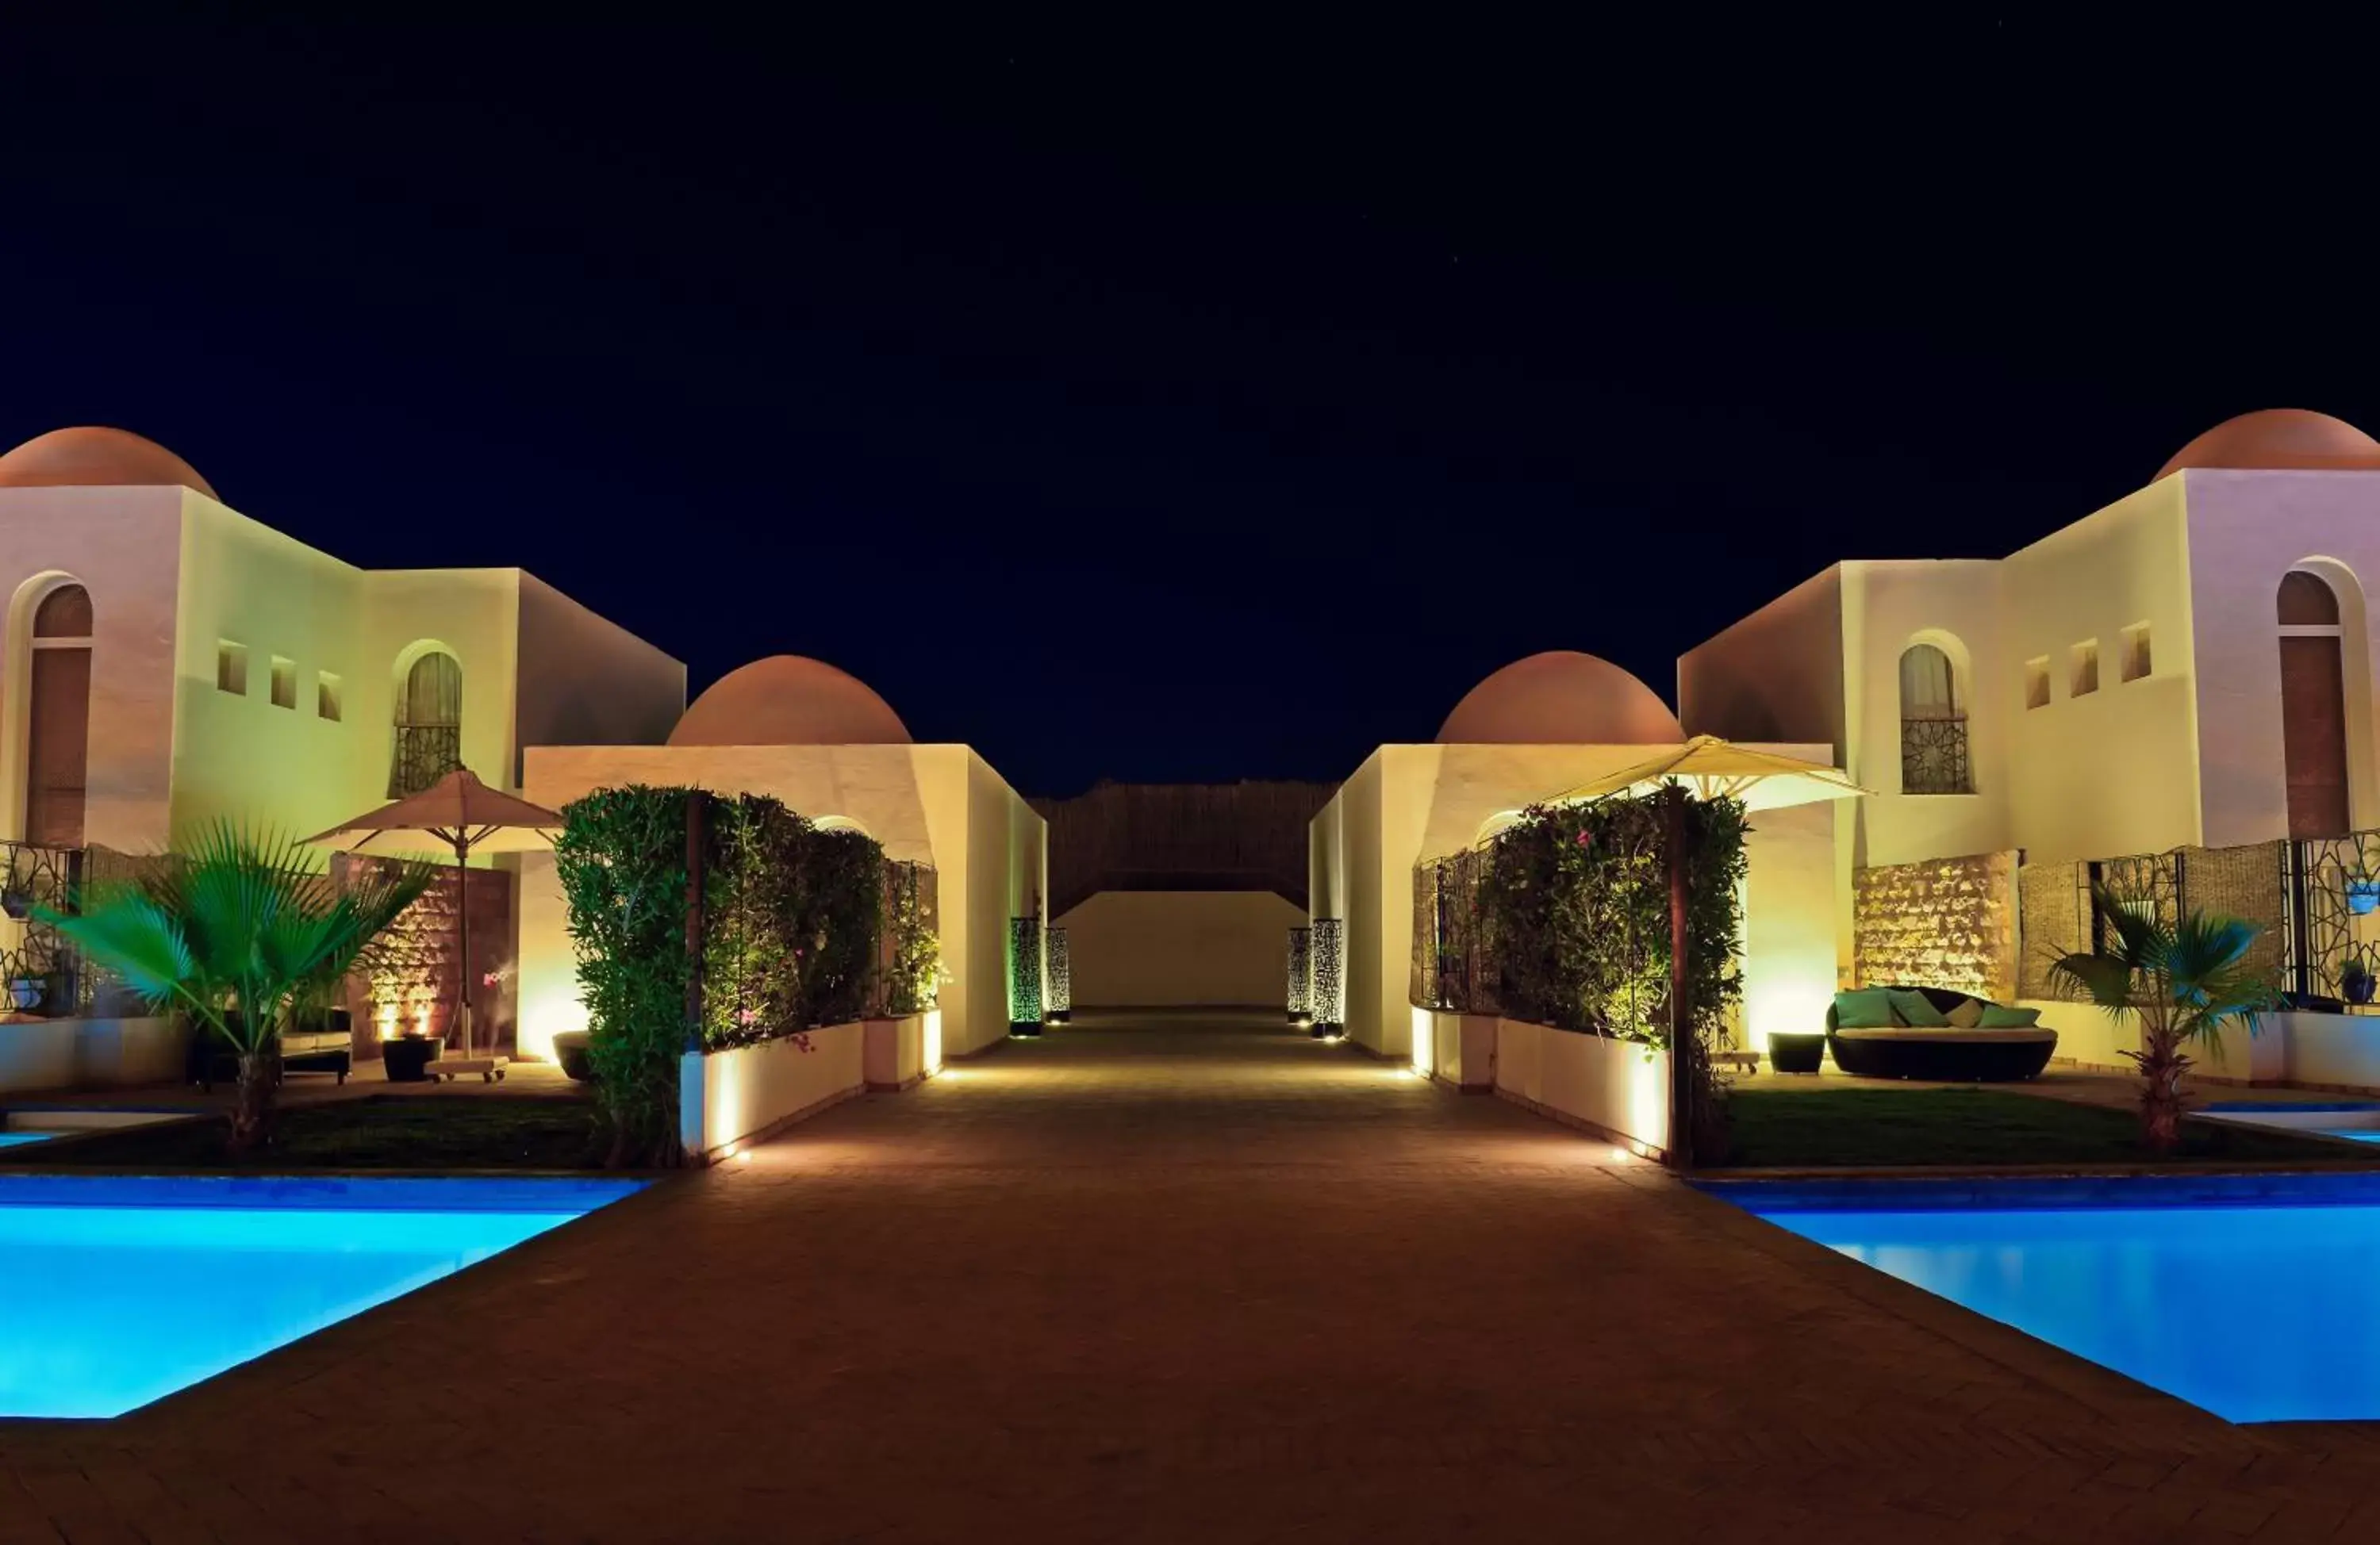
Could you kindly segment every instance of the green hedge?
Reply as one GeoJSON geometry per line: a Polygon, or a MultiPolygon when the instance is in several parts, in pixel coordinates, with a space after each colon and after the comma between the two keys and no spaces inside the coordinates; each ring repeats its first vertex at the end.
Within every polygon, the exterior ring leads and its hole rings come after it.
{"type": "Polygon", "coordinates": [[[703,992],[699,1024],[686,1021],[690,964],[686,941],[688,789],[634,787],[600,790],[567,806],[555,851],[589,1024],[589,1059],[613,1132],[613,1162],[674,1163],[677,1156],[677,1061],[686,1049],[714,1050],[794,1035],[817,1026],[856,1020],[879,1007],[908,1013],[931,1006],[940,960],[916,865],[889,864],[877,842],[856,831],[820,829],[769,796],[710,796],[705,824],[703,992]],[[880,948],[889,945],[883,981],[878,979],[880,948]]]}
{"type": "MultiPolygon", "coordinates": [[[[1657,794],[1534,808],[1495,839],[1492,857],[1479,881],[1476,903],[1498,971],[1497,996],[1506,1014],[1533,1022],[1667,1045],[1670,931],[1662,796],[1657,794]]],[[[1742,996],[1740,885],[1746,872],[1744,809],[1739,801],[1686,801],[1683,819],[1690,859],[1688,898],[1689,974],[1696,1037],[1705,1047],[1717,1044],[1742,996]]]]}

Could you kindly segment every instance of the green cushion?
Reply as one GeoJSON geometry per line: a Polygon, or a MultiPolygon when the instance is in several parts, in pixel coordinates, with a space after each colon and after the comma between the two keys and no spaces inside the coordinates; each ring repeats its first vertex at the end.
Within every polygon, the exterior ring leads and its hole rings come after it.
{"type": "Polygon", "coordinates": [[[1998,1004],[1985,1004],[1977,1025],[1979,1029],[2004,1029],[2031,1028],[2037,1025],[2040,1010],[2036,1008],[2005,1007],[1998,1004]]]}
{"type": "Polygon", "coordinates": [[[1839,991],[1834,996],[1837,1028],[1888,1028],[1898,1024],[1892,1010],[1891,995],[1883,987],[1839,991]]]}
{"type": "Polygon", "coordinates": [[[1947,1018],[1950,1027],[1971,1029],[1978,1026],[1985,1006],[1985,1001],[1968,996],[1948,1013],[1947,1018]]]}
{"type": "Polygon", "coordinates": [[[1900,1022],[1911,1028],[1946,1028],[1949,1021],[1923,993],[1911,989],[1887,990],[1892,1008],[1900,1022]]]}

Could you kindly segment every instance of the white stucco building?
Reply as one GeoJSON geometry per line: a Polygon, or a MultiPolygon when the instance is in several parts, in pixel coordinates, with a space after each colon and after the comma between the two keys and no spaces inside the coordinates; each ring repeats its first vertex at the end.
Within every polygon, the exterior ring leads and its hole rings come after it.
{"type": "MultiPolygon", "coordinates": [[[[1443,1073],[1445,1061],[1422,1041],[1410,991],[1415,865],[1471,847],[1535,804],[1679,747],[1687,736],[1659,696],[1630,673],[1590,654],[1555,650],[1526,658],[1492,673],[1454,706],[1432,742],[1382,745],[1354,770],[1310,825],[1310,918],[1341,921],[1344,935],[1344,1022],[1348,1037],[1372,1053],[1443,1073]]],[[[1760,812],[1747,843],[1744,1032],[1756,1048],[1771,1029],[1806,1029],[1821,1016],[1836,984],[1832,884],[1837,805],[1822,803],[1760,812]]],[[[1819,737],[1755,736],[1763,750],[1830,765],[1832,752],[1819,737]]]]}
{"type": "Polygon", "coordinates": [[[2374,650],[2362,576],[2380,573],[2380,442],[2321,414],[2278,409],[2233,418],[2182,448],[2144,488],[1998,561],[1845,560],[1687,653],[1679,663],[1680,718],[1693,733],[1825,742],[1876,797],[1859,802],[1845,858],[1860,866],[2014,848],[2035,859],[2093,858],[2340,833],[2380,824],[2373,721],[2374,650]]]}

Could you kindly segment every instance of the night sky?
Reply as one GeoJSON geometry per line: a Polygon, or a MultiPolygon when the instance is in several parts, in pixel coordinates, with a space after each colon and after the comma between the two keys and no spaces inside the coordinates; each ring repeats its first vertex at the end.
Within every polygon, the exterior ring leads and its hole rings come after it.
{"type": "Polygon", "coordinates": [[[1676,653],[1839,557],[1998,556],[2143,483],[2186,439],[2235,411],[2305,405],[2380,429],[2371,48],[2350,36],[2168,35],[2160,48],[1986,13],[1921,32],[1439,33],[1231,34],[1192,11],[1148,32],[946,31],[917,18],[900,35],[554,30],[464,20],[446,33],[411,24],[92,29],[0,20],[0,447],[73,422],[131,428],[181,453],[244,513],[365,566],[521,564],[688,662],[693,688],[763,653],[818,654],[876,685],[920,739],[971,742],[1026,792],[1066,795],[1099,779],[1339,778],[1379,741],[1425,740],[1468,685],[1506,660],[1548,646],[1603,653],[1670,692],[1676,653]]]}

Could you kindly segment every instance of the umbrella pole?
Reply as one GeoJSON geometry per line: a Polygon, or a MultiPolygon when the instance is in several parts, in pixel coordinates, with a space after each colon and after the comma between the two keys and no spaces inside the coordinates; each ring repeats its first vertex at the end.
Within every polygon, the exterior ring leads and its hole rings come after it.
{"type": "Polygon", "coordinates": [[[467,1060],[473,1056],[473,1030],[470,990],[471,977],[468,951],[468,839],[459,839],[455,844],[456,863],[457,1008],[462,1039],[462,1056],[467,1060]]]}

